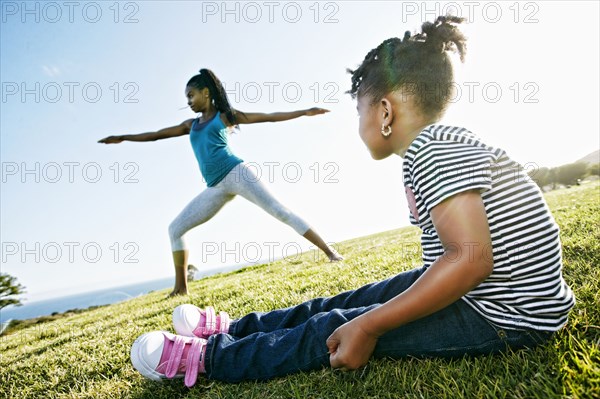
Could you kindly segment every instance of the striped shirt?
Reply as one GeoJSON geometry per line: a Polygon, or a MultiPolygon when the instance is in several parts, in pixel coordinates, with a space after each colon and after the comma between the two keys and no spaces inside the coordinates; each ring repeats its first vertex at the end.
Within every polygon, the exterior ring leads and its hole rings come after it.
{"type": "Polygon", "coordinates": [[[562,276],[561,246],[559,236],[559,229],[537,185],[530,179],[522,166],[508,157],[505,151],[486,145],[472,133],[464,128],[431,124],[417,136],[408,148],[403,161],[403,178],[410,210],[410,222],[422,229],[421,242],[425,267],[429,266],[445,252],[431,219],[431,210],[442,201],[458,193],[474,189],[480,192],[487,216],[492,240],[493,271],[487,279],[467,294],[462,299],[492,323],[502,327],[515,329],[524,328],[552,331],[558,330],[566,323],[569,310],[574,306],[575,298],[562,276]]]}

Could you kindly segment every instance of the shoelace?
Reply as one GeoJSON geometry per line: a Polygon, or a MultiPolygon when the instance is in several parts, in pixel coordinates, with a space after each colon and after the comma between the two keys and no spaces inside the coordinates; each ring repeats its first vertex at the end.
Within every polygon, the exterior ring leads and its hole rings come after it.
{"type": "Polygon", "coordinates": [[[203,351],[206,341],[202,339],[191,337],[176,336],[167,365],[165,375],[168,378],[173,378],[179,369],[186,344],[190,343],[191,346],[188,352],[185,367],[185,377],[184,382],[187,387],[191,387],[195,384],[199,372],[205,373],[204,360],[200,361],[203,354],[203,351]]]}
{"type": "Polygon", "coordinates": [[[217,316],[213,307],[207,306],[205,309],[203,316],[202,313],[199,324],[193,331],[194,335],[206,338],[213,334],[217,332],[227,332],[229,327],[230,321],[228,314],[225,312],[219,312],[219,315],[217,316]]]}

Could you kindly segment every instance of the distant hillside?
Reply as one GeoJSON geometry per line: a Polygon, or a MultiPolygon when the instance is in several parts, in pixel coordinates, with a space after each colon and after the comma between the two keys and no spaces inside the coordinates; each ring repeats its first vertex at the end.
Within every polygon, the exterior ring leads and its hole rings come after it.
{"type": "Polygon", "coordinates": [[[593,152],[578,160],[577,162],[584,162],[592,164],[600,163],[600,150],[597,150],[593,152]]]}

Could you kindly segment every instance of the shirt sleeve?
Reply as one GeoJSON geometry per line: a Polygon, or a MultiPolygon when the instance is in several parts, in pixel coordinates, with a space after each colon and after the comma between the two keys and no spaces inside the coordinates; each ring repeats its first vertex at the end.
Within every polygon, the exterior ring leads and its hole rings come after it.
{"type": "Polygon", "coordinates": [[[411,170],[412,182],[424,204],[428,213],[437,205],[446,199],[461,192],[475,189],[482,192],[491,189],[492,181],[492,164],[494,160],[494,156],[488,149],[470,144],[451,141],[430,141],[422,146],[415,155],[411,170]]]}

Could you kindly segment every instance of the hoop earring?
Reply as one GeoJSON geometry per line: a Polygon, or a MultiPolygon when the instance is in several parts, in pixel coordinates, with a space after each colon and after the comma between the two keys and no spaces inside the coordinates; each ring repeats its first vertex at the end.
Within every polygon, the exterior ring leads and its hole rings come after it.
{"type": "Polygon", "coordinates": [[[391,125],[388,125],[386,128],[384,124],[382,124],[381,130],[381,134],[385,137],[387,137],[391,135],[392,131],[391,125]]]}

